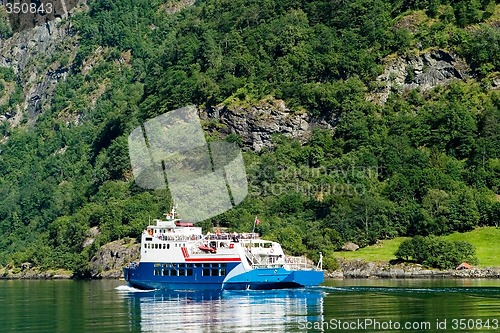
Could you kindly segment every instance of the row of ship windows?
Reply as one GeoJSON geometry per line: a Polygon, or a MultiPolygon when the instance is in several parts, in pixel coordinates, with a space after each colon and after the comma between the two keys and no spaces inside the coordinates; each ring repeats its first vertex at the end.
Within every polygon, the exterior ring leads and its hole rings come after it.
{"type": "MultiPolygon", "coordinates": [[[[150,243],[146,243],[145,246],[146,249],[168,249],[170,248],[170,244],[164,244],[166,243],[161,244],[155,243],[154,244],[150,243]]],[[[179,244],[175,243],[175,247],[184,247],[187,245],[185,244],[179,244]]]]}
{"type": "MultiPolygon", "coordinates": [[[[169,268],[163,269],[155,268],[154,271],[154,275],[157,276],[193,276],[193,269],[177,269],[173,268],[167,269],[169,268]]],[[[202,270],[202,276],[225,276],[226,274],[226,269],[224,268],[219,269],[215,268],[209,269],[210,268],[205,268],[203,269],[202,270]]]]}

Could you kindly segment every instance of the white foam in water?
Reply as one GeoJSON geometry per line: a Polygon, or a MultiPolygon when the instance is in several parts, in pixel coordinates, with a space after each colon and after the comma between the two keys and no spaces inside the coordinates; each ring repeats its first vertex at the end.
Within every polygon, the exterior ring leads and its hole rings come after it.
{"type": "Polygon", "coordinates": [[[151,290],[144,290],[135,288],[127,284],[128,285],[121,285],[115,288],[115,290],[122,292],[130,292],[134,293],[139,292],[151,292],[151,290]]]}

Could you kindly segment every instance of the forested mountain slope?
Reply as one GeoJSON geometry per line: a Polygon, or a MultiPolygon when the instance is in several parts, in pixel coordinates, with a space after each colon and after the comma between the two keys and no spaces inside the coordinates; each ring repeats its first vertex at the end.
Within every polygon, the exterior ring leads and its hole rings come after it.
{"type": "MultiPolygon", "coordinates": [[[[288,252],[316,257],[321,250],[329,256],[349,240],[364,246],[381,239],[405,235],[445,234],[500,223],[500,30],[500,6],[493,1],[403,0],[304,1],[242,0],[170,1],[148,0],[98,0],[79,3],[71,14],[50,24],[64,28],[64,45],[50,50],[50,59],[34,56],[25,64],[0,61],[0,233],[0,266],[17,267],[27,261],[41,268],[64,268],[85,276],[89,270],[88,262],[101,245],[120,238],[138,236],[150,217],[157,218],[169,207],[169,192],[140,189],[134,182],[128,156],[127,137],[133,129],[154,116],[195,103],[203,116],[208,140],[222,138],[245,145],[245,158],[251,192],[241,205],[215,219],[201,223],[207,228],[216,224],[236,230],[251,230],[255,214],[262,222],[257,229],[264,237],[280,241],[288,252]],[[273,109],[273,105],[284,105],[290,117],[301,116],[313,125],[307,127],[308,134],[298,138],[266,124],[255,126],[257,132],[265,128],[273,145],[255,151],[228,122],[223,122],[219,112],[255,113],[255,109],[273,109]],[[45,73],[64,73],[48,83],[43,102],[30,110],[28,82],[39,88],[45,73]],[[425,74],[446,79],[421,81],[425,74]],[[433,54],[442,54],[435,62],[424,62],[433,54]]],[[[14,33],[0,23],[1,47],[34,29],[14,33]]]]}

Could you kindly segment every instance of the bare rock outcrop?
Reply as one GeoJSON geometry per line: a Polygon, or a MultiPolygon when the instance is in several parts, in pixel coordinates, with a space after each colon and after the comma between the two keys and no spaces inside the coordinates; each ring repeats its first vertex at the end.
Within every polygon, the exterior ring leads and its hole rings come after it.
{"type": "Polygon", "coordinates": [[[324,120],[312,118],[306,111],[296,112],[288,108],[284,101],[270,98],[251,105],[219,105],[212,110],[201,112],[201,118],[208,120],[216,120],[219,124],[217,131],[224,136],[231,134],[235,134],[241,138],[243,149],[250,150],[259,151],[265,148],[269,148],[273,147],[272,138],[273,134],[281,134],[287,137],[298,139],[302,141],[307,140],[313,128],[318,127],[332,129],[334,125],[324,120]]]}
{"type": "Polygon", "coordinates": [[[470,69],[466,62],[455,54],[439,49],[425,52],[418,55],[409,55],[385,61],[386,65],[384,72],[377,79],[380,85],[378,91],[369,95],[368,99],[374,102],[381,104],[385,103],[391,91],[402,92],[418,88],[421,91],[427,91],[432,89],[439,85],[443,85],[456,80],[464,80],[470,76],[470,69]]]}
{"type": "Polygon", "coordinates": [[[9,39],[0,39],[0,67],[11,67],[16,76],[16,84],[23,89],[23,100],[19,109],[9,111],[2,119],[7,120],[15,127],[20,121],[25,112],[28,116],[29,122],[32,123],[48,104],[58,82],[65,79],[69,73],[69,69],[78,49],[78,40],[73,31],[70,20],[59,16],[49,22],[16,32],[9,39]]]}
{"type": "Polygon", "coordinates": [[[123,277],[122,268],[132,261],[138,261],[140,254],[140,244],[138,244],[134,238],[126,238],[105,244],[97,251],[96,255],[92,258],[90,263],[91,267],[91,274],[92,278],[118,278],[123,277]]]}
{"type": "Polygon", "coordinates": [[[359,245],[356,244],[352,242],[347,242],[342,248],[343,251],[355,251],[359,249],[359,245]]]}

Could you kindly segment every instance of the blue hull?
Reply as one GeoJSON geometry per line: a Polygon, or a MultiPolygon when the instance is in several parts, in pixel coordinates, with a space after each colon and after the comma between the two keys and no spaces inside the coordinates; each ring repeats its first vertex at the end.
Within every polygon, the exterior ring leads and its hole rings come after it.
{"type": "Polygon", "coordinates": [[[230,272],[241,263],[236,262],[221,264],[194,264],[190,266],[180,268],[172,264],[144,263],[144,262],[132,268],[124,268],[125,280],[132,286],[141,289],[186,290],[262,290],[292,288],[298,288],[318,285],[324,281],[323,271],[307,270],[290,271],[283,268],[259,268],[231,276],[230,272]]]}

